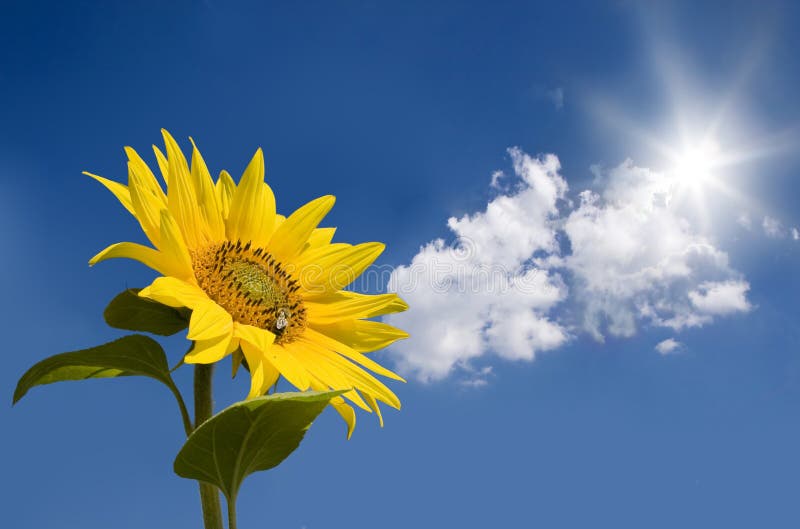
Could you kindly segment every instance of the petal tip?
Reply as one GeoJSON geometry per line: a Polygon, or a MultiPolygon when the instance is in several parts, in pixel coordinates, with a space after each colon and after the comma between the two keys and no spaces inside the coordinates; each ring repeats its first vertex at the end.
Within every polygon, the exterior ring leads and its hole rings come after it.
{"type": "Polygon", "coordinates": [[[376,254],[376,258],[385,251],[386,247],[386,243],[377,242],[373,242],[371,243],[367,243],[369,246],[370,250],[376,254]]]}
{"type": "Polygon", "coordinates": [[[162,136],[165,142],[165,143],[168,147],[171,145],[179,149],[177,146],[177,143],[173,136],[166,129],[162,128],[161,130],[162,136]]]}
{"type": "Polygon", "coordinates": [[[102,260],[102,257],[106,250],[102,250],[104,251],[99,252],[89,259],[88,263],[90,267],[94,266],[95,265],[102,260]]]}
{"type": "Polygon", "coordinates": [[[400,297],[396,295],[396,300],[392,304],[392,312],[403,312],[409,309],[409,305],[400,297]]]}

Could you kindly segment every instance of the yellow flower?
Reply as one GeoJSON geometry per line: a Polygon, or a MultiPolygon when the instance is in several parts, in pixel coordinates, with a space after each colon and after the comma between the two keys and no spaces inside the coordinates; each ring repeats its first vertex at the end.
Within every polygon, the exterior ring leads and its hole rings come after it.
{"type": "MultiPolygon", "coordinates": [[[[274,194],[265,181],[262,149],[257,150],[238,184],[223,170],[215,184],[194,142],[190,167],[172,135],[163,130],[167,156],[154,146],[157,162],[166,184],[166,194],[145,161],[128,146],[128,186],[85,172],[105,186],[139,222],[152,247],[129,242],[113,244],[89,260],[91,265],[110,258],[133,258],[162,274],[139,294],[172,307],[186,307],[192,310],[187,336],[194,344],[184,361],[210,365],[233,353],[234,374],[243,356],[251,374],[250,398],[265,394],[282,376],[300,390],[349,389],[343,396],[366,411],[375,411],[383,425],[378,401],[399,409],[401,403],[394,393],[362,367],[395,380],[404,380],[364,354],[384,347],[409,335],[400,330],[369,318],[408,309],[406,303],[395,294],[367,295],[342,290],[366,269],[385,249],[382,243],[347,244],[331,242],[335,228],[317,228],[334,203],[334,196],[320,196],[286,217],[276,214],[274,194]]],[[[354,410],[339,396],[331,403],[347,422],[349,438],[356,423],[354,410]]]]}

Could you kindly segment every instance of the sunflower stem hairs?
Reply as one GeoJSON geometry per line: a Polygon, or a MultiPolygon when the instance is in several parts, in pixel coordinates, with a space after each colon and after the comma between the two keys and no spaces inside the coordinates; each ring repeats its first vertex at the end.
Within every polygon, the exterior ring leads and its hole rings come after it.
{"type": "Polygon", "coordinates": [[[159,172],[167,190],[137,152],[127,146],[128,185],[86,172],[109,190],[140,225],[150,245],[122,241],[108,246],[89,261],[91,265],[113,258],[131,258],[161,274],[142,290],[128,290],[115,297],[104,312],[105,320],[113,327],[168,336],[185,329],[192,346],[178,364],[195,364],[194,423],[190,421],[183,397],[172,379],[165,354],[156,341],[137,333],[97,347],[54,356],[35,364],[18,382],[14,403],[33,386],[64,380],[135,375],[149,376],[165,384],[176,397],[188,438],[175,461],[174,469],[180,476],[199,480],[205,529],[221,529],[220,491],[227,499],[230,529],[235,527],[235,503],[241,481],[251,472],[275,467],[297,447],[310,424],[329,403],[345,420],[349,439],[357,422],[353,406],[375,413],[383,426],[380,402],[399,410],[401,401],[376,375],[400,381],[404,379],[374,361],[368,354],[407,337],[406,333],[373,318],[409,308],[396,294],[365,295],[345,289],[379,257],[385,245],[373,242],[359,244],[331,243],[335,228],[318,227],[336,200],[330,194],[314,199],[286,217],[277,214],[274,193],[264,181],[264,157],[259,148],[237,183],[223,170],[215,182],[193,140],[190,163],[168,131],[162,130],[166,150],[153,147],[159,172]],[[250,388],[245,400],[213,416],[211,378],[214,365],[230,355],[233,376],[244,369],[250,376],[250,388]],[[281,377],[300,392],[274,393],[281,377]]]}

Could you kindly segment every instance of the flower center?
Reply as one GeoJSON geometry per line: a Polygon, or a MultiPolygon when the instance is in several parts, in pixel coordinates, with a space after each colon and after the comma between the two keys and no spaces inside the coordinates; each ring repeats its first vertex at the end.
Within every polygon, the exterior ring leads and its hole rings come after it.
{"type": "Polygon", "coordinates": [[[305,328],[306,316],[301,297],[298,293],[300,286],[269,253],[261,248],[252,249],[249,242],[243,246],[239,240],[235,243],[226,241],[192,253],[192,260],[194,273],[199,285],[211,299],[230,313],[234,321],[268,330],[276,335],[275,343],[290,343],[305,328]]]}

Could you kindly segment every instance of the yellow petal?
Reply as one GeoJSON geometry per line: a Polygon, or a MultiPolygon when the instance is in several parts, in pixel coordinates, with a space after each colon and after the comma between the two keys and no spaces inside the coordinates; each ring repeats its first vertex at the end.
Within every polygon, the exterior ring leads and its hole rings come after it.
{"type": "Polygon", "coordinates": [[[280,372],[267,362],[264,362],[264,367],[263,365],[264,373],[263,381],[259,391],[260,395],[264,395],[269,391],[271,387],[275,386],[280,376],[280,372]]]}
{"type": "Polygon", "coordinates": [[[370,393],[380,400],[395,408],[400,409],[400,402],[396,395],[387,387],[371,375],[337,353],[330,350],[313,340],[306,338],[304,335],[299,337],[297,341],[305,345],[308,349],[316,354],[316,361],[323,363],[333,369],[337,369],[343,375],[352,381],[352,386],[364,392],[370,393]]]}
{"type": "Polygon", "coordinates": [[[124,149],[128,157],[129,163],[140,177],[143,189],[147,189],[152,195],[158,198],[160,202],[166,206],[166,196],[155,176],[146,163],[133,148],[126,146],[124,149]]]}
{"type": "Polygon", "coordinates": [[[230,333],[213,339],[203,340],[199,340],[195,342],[191,350],[185,355],[184,360],[187,364],[212,364],[222,359],[228,354],[227,350],[230,342],[230,333]]]}
{"type": "Polygon", "coordinates": [[[169,210],[181,232],[188,248],[198,248],[206,242],[204,234],[207,230],[199,210],[197,197],[186,160],[180,148],[173,138],[166,130],[162,129],[162,133],[166,145],[169,167],[167,193],[169,210]]]}
{"type": "Polygon", "coordinates": [[[259,148],[248,165],[232,197],[229,214],[226,224],[228,238],[233,241],[251,242],[254,247],[265,247],[272,232],[275,219],[275,200],[272,191],[264,182],[264,162],[262,150],[259,148]]]}
{"type": "Polygon", "coordinates": [[[163,254],[156,250],[139,244],[128,242],[119,242],[108,247],[90,259],[89,264],[93,265],[105,260],[113,258],[128,258],[136,260],[155,270],[164,275],[170,275],[173,271],[173,264],[163,254]]]}
{"type": "Polygon", "coordinates": [[[251,387],[247,399],[255,398],[262,395],[262,389],[264,386],[264,361],[262,351],[248,342],[242,341],[241,345],[243,353],[247,361],[251,378],[251,387]]]}
{"type": "Polygon", "coordinates": [[[250,369],[251,377],[251,387],[248,399],[264,394],[277,380],[278,376],[282,374],[291,382],[288,376],[269,360],[273,346],[275,335],[266,330],[244,324],[234,323],[234,336],[239,338],[241,347],[250,369]]]}
{"type": "MultiPolygon", "coordinates": [[[[371,318],[392,313],[403,312],[409,308],[406,302],[395,293],[389,293],[384,295],[391,298],[387,304],[380,303],[373,309],[360,318],[371,318]]],[[[309,296],[307,300],[316,303],[327,303],[358,300],[370,298],[374,298],[374,295],[363,294],[350,291],[340,291],[335,293],[328,293],[321,295],[309,296]]]]}
{"type": "Polygon", "coordinates": [[[169,165],[166,157],[163,153],[157,146],[153,145],[152,148],[155,154],[164,185],[168,184],[169,165]]]}
{"type": "Polygon", "coordinates": [[[355,387],[352,381],[337,369],[331,369],[329,365],[323,362],[319,362],[317,357],[314,352],[310,351],[302,344],[296,342],[283,345],[283,347],[290,350],[295,357],[300,361],[307,370],[309,374],[312,388],[319,391],[325,391],[330,389],[337,390],[351,390],[342,395],[344,396],[366,411],[372,411],[368,405],[353,388],[355,387]]]}
{"type": "Polygon", "coordinates": [[[223,170],[220,173],[218,180],[215,185],[215,191],[221,214],[224,219],[228,218],[230,209],[230,205],[236,186],[232,178],[228,172],[223,170]]]}
{"type": "Polygon", "coordinates": [[[314,297],[332,293],[329,284],[328,278],[334,272],[329,265],[332,260],[343,252],[353,246],[345,243],[335,243],[312,249],[308,249],[297,256],[293,262],[282,261],[287,272],[299,281],[304,291],[304,297],[314,297]]]}
{"type": "Polygon", "coordinates": [[[308,299],[304,304],[307,310],[308,321],[313,325],[322,325],[334,323],[338,321],[372,317],[404,309],[408,306],[395,294],[367,295],[341,291],[327,296],[319,296],[308,299]],[[386,310],[391,308],[396,310],[386,310]]]}
{"type": "Polygon", "coordinates": [[[191,258],[179,228],[171,214],[166,210],[161,210],[159,250],[163,253],[165,258],[170,264],[172,272],[169,274],[181,279],[184,279],[192,282],[196,281],[194,275],[191,258]]]}
{"type": "Polygon", "coordinates": [[[384,348],[399,340],[410,337],[407,333],[386,323],[368,320],[344,320],[326,325],[313,325],[314,329],[360,352],[369,352],[384,348]]]}
{"type": "Polygon", "coordinates": [[[233,326],[233,334],[243,342],[247,342],[254,347],[263,352],[270,348],[275,338],[274,334],[264,329],[249,325],[235,322],[233,326]]]}
{"type": "Polygon", "coordinates": [[[347,439],[350,440],[356,424],[356,415],[352,407],[345,403],[345,401],[340,397],[334,397],[329,404],[336,410],[345,421],[347,425],[347,439]]]}
{"type": "Polygon", "coordinates": [[[370,318],[406,311],[409,307],[407,303],[401,298],[395,294],[395,295],[391,302],[386,305],[369,312],[368,314],[363,317],[370,318]]]}
{"type": "Polygon", "coordinates": [[[275,231],[269,243],[268,251],[280,261],[285,262],[292,261],[304,247],[310,236],[324,217],[328,213],[335,203],[335,197],[328,195],[314,200],[301,207],[289,216],[275,231]]]}
{"type": "Polygon", "coordinates": [[[332,290],[338,291],[350,284],[370,266],[385,249],[385,244],[372,242],[353,246],[345,245],[329,245],[305,252],[298,260],[298,276],[304,289],[311,293],[319,293],[332,290]]]}
{"type": "MultiPolygon", "coordinates": [[[[243,356],[243,352],[236,350],[231,351],[232,355],[232,378],[235,377],[242,362],[243,356]]],[[[237,340],[231,340],[231,343],[236,343],[237,349],[239,346],[237,340]]]]}
{"type": "Polygon", "coordinates": [[[231,354],[239,348],[239,340],[234,338],[232,338],[228,347],[226,354],[231,354]]]}
{"type": "Polygon", "coordinates": [[[380,408],[377,402],[373,396],[368,393],[364,393],[364,399],[369,403],[370,407],[374,410],[377,415],[379,419],[380,426],[382,427],[384,426],[384,422],[380,408]]]}
{"type": "Polygon", "coordinates": [[[187,339],[192,340],[208,340],[218,338],[223,335],[230,336],[232,329],[233,323],[231,315],[223,308],[210,299],[204,303],[195,306],[190,319],[189,328],[187,339]]]}
{"type": "Polygon", "coordinates": [[[154,245],[158,246],[160,242],[160,221],[161,211],[166,208],[166,204],[163,199],[154,195],[145,181],[146,176],[141,175],[143,171],[130,161],[128,165],[129,173],[129,188],[133,205],[136,212],[136,216],[145,234],[154,245]]]}
{"type": "Polygon", "coordinates": [[[190,138],[193,148],[191,166],[191,173],[197,197],[200,212],[207,230],[206,236],[210,241],[215,242],[222,241],[225,237],[225,226],[218,202],[214,184],[211,176],[200,152],[194,142],[192,138],[190,138]]]}
{"type": "Polygon", "coordinates": [[[327,227],[329,228],[318,228],[313,231],[307,242],[308,248],[316,248],[330,244],[331,241],[336,231],[336,228],[327,227]]]}
{"type": "Polygon", "coordinates": [[[310,384],[308,373],[306,369],[291,352],[282,346],[275,344],[268,349],[265,356],[266,360],[274,366],[289,382],[303,392],[308,389],[310,384]]]}
{"type": "Polygon", "coordinates": [[[241,339],[242,346],[245,353],[244,344],[249,344],[262,352],[264,359],[278,370],[289,382],[302,391],[307,390],[310,384],[308,374],[305,369],[288,350],[273,344],[275,336],[269,331],[248,325],[236,323],[234,327],[234,335],[241,339]]]}
{"type": "Polygon", "coordinates": [[[186,307],[192,309],[207,303],[209,299],[203,290],[194,285],[173,277],[158,277],[148,286],[140,291],[138,295],[161,303],[175,308],[186,307]]]}
{"type": "Polygon", "coordinates": [[[405,382],[403,378],[379,364],[370,358],[346,345],[338,341],[308,327],[304,333],[304,337],[340,354],[345,357],[370,370],[386,377],[405,382]]]}
{"type": "MultiPolygon", "coordinates": [[[[347,425],[347,439],[350,439],[355,427],[356,421],[356,415],[352,407],[346,403],[341,396],[336,396],[330,402],[330,404],[345,421],[347,425]]],[[[316,391],[327,391],[329,387],[317,380],[312,379],[312,383],[311,387],[316,391]]],[[[354,390],[347,393],[358,395],[354,390]]],[[[367,411],[372,411],[368,406],[367,411]]]]}
{"type": "Polygon", "coordinates": [[[84,171],[83,174],[91,177],[106,187],[132,215],[136,216],[127,186],[94,174],[84,171]]]}

